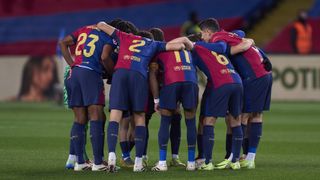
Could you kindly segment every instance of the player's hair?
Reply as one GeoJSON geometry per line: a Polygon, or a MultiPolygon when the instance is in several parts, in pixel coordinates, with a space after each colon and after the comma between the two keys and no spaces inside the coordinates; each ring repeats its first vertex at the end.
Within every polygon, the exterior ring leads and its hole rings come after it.
{"type": "Polygon", "coordinates": [[[126,21],[119,21],[121,22],[117,23],[116,28],[120,30],[121,31],[128,33],[131,33],[136,35],[138,33],[138,29],[130,22],[126,21]]]}
{"type": "Polygon", "coordinates": [[[159,41],[163,41],[165,40],[164,36],[164,32],[159,28],[152,28],[148,31],[153,35],[154,39],[154,40],[159,41]]]}
{"type": "Polygon", "coordinates": [[[199,33],[197,34],[192,34],[186,37],[191,41],[193,42],[200,41],[201,41],[201,34],[199,33]]]}
{"type": "Polygon", "coordinates": [[[44,92],[44,96],[45,96],[49,99],[53,99],[56,94],[56,88],[55,86],[59,83],[57,70],[56,65],[57,64],[53,61],[52,57],[42,56],[34,56],[36,57],[31,57],[26,63],[24,66],[22,74],[21,82],[21,86],[18,95],[18,99],[19,99],[24,95],[28,93],[29,93],[31,85],[32,85],[33,77],[35,73],[35,71],[40,69],[45,59],[50,58],[54,64],[53,80],[52,81],[50,84],[50,87],[44,92]]]}
{"type": "Polygon", "coordinates": [[[199,25],[199,26],[201,30],[208,29],[214,32],[220,31],[220,27],[218,21],[214,18],[210,18],[206,19],[200,22],[199,25]]]}
{"type": "Polygon", "coordinates": [[[155,39],[154,38],[153,34],[147,31],[142,30],[144,31],[139,31],[137,35],[139,35],[139,36],[151,39],[155,39]]]}
{"type": "Polygon", "coordinates": [[[114,19],[113,20],[108,22],[108,24],[114,27],[116,27],[119,22],[124,21],[122,19],[118,18],[114,19]]]}

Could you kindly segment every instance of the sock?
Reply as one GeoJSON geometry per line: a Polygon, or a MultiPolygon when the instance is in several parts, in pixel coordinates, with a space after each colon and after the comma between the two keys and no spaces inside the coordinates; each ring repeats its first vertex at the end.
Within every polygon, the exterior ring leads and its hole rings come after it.
{"type": "Polygon", "coordinates": [[[142,166],[142,157],[136,157],[135,160],[135,166],[142,166]]]}
{"type": "Polygon", "coordinates": [[[241,126],[236,126],[238,127],[233,127],[232,130],[232,150],[233,156],[232,161],[233,163],[239,160],[240,156],[240,153],[243,139],[243,135],[241,126]]]}
{"type": "Polygon", "coordinates": [[[73,137],[72,139],[73,134],[75,134],[75,126],[73,125],[70,132],[70,142],[69,151],[69,155],[75,155],[75,147],[73,143],[74,141],[73,137]]]}
{"type": "Polygon", "coordinates": [[[205,125],[203,128],[203,146],[204,144],[203,151],[205,159],[205,163],[208,164],[212,159],[212,154],[214,143],[214,127],[209,125],[205,125]]]}
{"type": "Polygon", "coordinates": [[[92,146],[93,153],[94,157],[94,162],[97,166],[98,165],[102,164],[103,158],[102,160],[103,152],[103,148],[104,150],[103,143],[104,139],[103,126],[103,121],[101,120],[96,120],[98,121],[91,120],[90,123],[90,135],[92,146]]]}
{"type": "Polygon", "coordinates": [[[198,154],[198,158],[202,158],[200,159],[204,158],[203,149],[203,135],[201,134],[197,134],[197,142],[198,154]]]}
{"type": "Polygon", "coordinates": [[[131,152],[135,145],[135,141],[133,140],[129,140],[128,142],[128,146],[129,152],[131,152]]]}
{"type": "Polygon", "coordinates": [[[250,126],[249,143],[248,153],[256,153],[256,149],[257,150],[261,135],[262,135],[262,124],[261,122],[259,123],[251,123],[250,126]]]}
{"type": "Polygon", "coordinates": [[[232,152],[228,158],[229,161],[231,161],[233,157],[233,156],[232,152]]]}
{"type": "Polygon", "coordinates": [[[147,156],[148,141],[149,139],[149,130],[147,125],[146,127],[146,136],[145,143],[144,147],[143,156],[147,156]]]}
{"type": "Polygon", "coordinates": [[[172,154],[172,159],[178,159],[179,157],[179,155],[177,154],[172,154]]]}
{"type": "Polygon", "coordinates": [[[123,141],[119,143],[121,144],[120,145],[122,153],[122,157],[124,160],[130,157],[130,152],[128,146],[128,141],[123,141]]]}
{"type": "Polygon", "coordinates": [[[232,134],[226,134],[226,145],[225,149],[226,147],[226,152],[225,159],[228,159],[230,156],[232,149],[232,134]]]}
{"type": "Polygon", "coordinates": [[[251,153],[249,152],[246,157],[246,160],[250,161],[254,161],[255,160],[255,156],[256,154],[255,153],[251,153]]]}
{"type": "Polygon", "coordinates": [[[135,131],[135,138],[136,154],[136,158],[142,158],[143,153],[145,145],[146,131],[146,127],[144,126],[136,126],[135,131]]]}
{"type": "Polygon", "coordinates": [[[191,162],[195,161],[195,154],[196,138],[196,132],[197,134],[196,127],[196,122],[195,117],[191,119],[186,119],[187,132],[187,136],[188,152],[188,161],[191,162]]]}
{"type": "Polygon", "coordinates": [[[117,142],[119,126],[119,123],[115,121],[110,121],[108,126],[107,133],[107,137],[108,147],[109,153],[111,152],[115,152],[117,142]]]}
{"type": "Polygon", "coordinates": [[[72,133],[73,142],[75,149],[75,150],[77,157],[77,162],[78,164],[82,164],[85,163],[84,157],[84,153],[85,135],[85,125],[74,122],[73,127],[74,125],[75,130],[73,135],[72,133]]]}
{"type": "Polygon", "coordinates": [[[159,148],[160,149],[159,154],[160,161],[166,161],[167,146],[169,138],[169,129],[172,117],[171,116],[167,116],[161,115],[161,121],[159,130],[158,134],[158,138],[159,148]]]}
{"type": "Polygon", "coordinates": [[[181,138],[181,115],[179,114],[174,114],[171,121],[170,135],[171,149],[171,153],[174,154],[179,154],[179,150],[181,138]]]}
{"type": "Polygon", "coordinates": [[[248,125],[242,124],[241,124],[243,135],[243,140],[242,144],[243,154],[247,154],[248,152],[248,138],[246,138],[247,126],[248,125]]]}
{"type": "Polygon", "coordinates": [[[83,148],[84,152],[84,158],[86,162],[87,160],[88,162],[89,158],[86,151],[87,138],[88,124],[87,122],[85,125],[85,133],[84,137],[85,135],[84,142],[84,150],[83,148]]]}

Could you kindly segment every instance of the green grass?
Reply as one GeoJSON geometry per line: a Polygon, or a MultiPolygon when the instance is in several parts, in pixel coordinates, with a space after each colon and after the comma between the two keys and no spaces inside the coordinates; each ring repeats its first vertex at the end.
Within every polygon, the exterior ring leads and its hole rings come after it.
{"type": "MultiPolygon", "coordinates": [[[[168,172],[162,173],[149,172],[137,174],[128,169],[122,169],[119,173],[113,174],[108,174],[104,172],[75,172],[64,169],[65,162],[68,154],[68,140],[69,132],[72,122],[72,112],[52,104],[11,104],[5,103],[0,104],[0,179],[95,179],[99,178],[114,179],[166,179],[242,179],[318,179],[320,175],[320,103],[302,103],[296,102],[292,103],[278,102],[272,104],[272,111],[265,114],[264,130],[256,161],[256,170],[247,170],[233,171],[227,170],[207,172],[187,172],[182,168],[170,168],[168,172]]],[[[152,164],[157,161],[157,129],[159,125],[159,115],[154,115],[150,125],[149,157],[152,164]]],[[[223,120],[220,120],[216,126],[216,140],[214,150],[214,161],[217,162],[223,159],[224,149],[225,126],[223,120]]],[[[186,141],[184,124],[182,124],[183,129],[182,142],[180,149],[180,156],[182,160],[186,160],[186,141]]],[[[91,156],[90,144],[87,148],[91,156]]],[[[117,150],[119,154],[120,149],[118,146],[117,150]]]]}

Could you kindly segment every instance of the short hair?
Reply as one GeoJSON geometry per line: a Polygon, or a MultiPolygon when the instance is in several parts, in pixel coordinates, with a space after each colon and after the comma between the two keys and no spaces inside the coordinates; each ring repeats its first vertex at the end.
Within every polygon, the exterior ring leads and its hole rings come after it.
{"type": "Polygon", "coordinates": [[[149,32],[147,31],[142,30],[144,31],[139,31],[137,35],[139,35],[139,36],[151,39],[154,39],[153,35],[149,32]]]}
{"type": "Polygon", "coordinates": [[[119,30],[127,33],[131,33],[136,35],[138,33],[138,29],[131,23],[127,21],[121,21],[118,23],[117,24],[115,28],[119,29],[119,30]]]}
{"type": "Polygon", "coordinates": [[[200,41],[201,41],[201,34],[199,33],[197,34],[192,34],[186,37],[191,41],[193,42],[200,41]]]}
{"type": "Polygon", "coordinates": [[[116,27],[119,22],[124,21],[122,19],[118,18],[114,19],[113,20],[108,22],[108,24],[114,27],[116,27]]]}
{"type": "Polygon", "coordinates": [[[154,39],[154,40],[159,41],[163,41],[165,40],[164,36],[164,32],[159,28],[152,28],[148,31],[153,35],[154,39]]]}
{"type": "Polygon", "coordinates": [[[200,22],[199,25],[199,26],[201,30],[208,29],[214,32],[220,31],[220,27],[218,21],[214,18],[210,18],[206,19],[200,22]]]}

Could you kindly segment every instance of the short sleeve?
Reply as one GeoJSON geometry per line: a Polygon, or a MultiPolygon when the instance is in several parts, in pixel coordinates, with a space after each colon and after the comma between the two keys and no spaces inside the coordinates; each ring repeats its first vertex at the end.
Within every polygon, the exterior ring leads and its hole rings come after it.
{"type": "Polygon", "coordinates": [[[74,43],[76,43],[81,30],[82,29],[78,29],[72,33],[71,36],[73,40],[74,43]]]}
{"type": "Polygon", "coordinates": [[[157,48],[157,52],[161,52],[166,51],[166,45],[167,43],[166,42],[154,41],[155,44],[157,48]]]}
{"type": "Polygon", "coordinates": [[[116,40],[116,41],[119,45],[122,38],[123,38],[124,34],[127,34],[117,29],[114,29],[116,30],[112,33],[111,37],[115,40],[116,40]]]}
{"type": "Polygon", "coordinates": [[[102,38],[103,36],[103,41],[104,45],[108,45],[107,44],[111,46],[113,47],[111,48],[116,48],[117,44],[113,38],[107,34],[103,32],[101,36],[102,38]]]}

